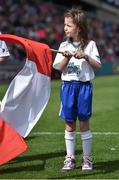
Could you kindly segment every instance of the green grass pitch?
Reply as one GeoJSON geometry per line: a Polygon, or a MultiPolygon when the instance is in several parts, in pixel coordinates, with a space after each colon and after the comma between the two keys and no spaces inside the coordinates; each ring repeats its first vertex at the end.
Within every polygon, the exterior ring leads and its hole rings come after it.
{"type": "MultiPolygon", "coordinates": [[[[61,168],[63,164],[65,154],[64,133],[64,123],[58,116],[60,106],[59,93],[60,85],[60,81],[53,80],[51,86],[51,96],[48,104],[42,116],[30,134],[26,139],[30,149],[15,159],[4,165],[0,166],[0,179],[118,179],[119,177],[119,76],[105,76],[103,77],[96,77],[93,83],[94,90],[93,103],[93,115],[91,119],[91,127],[93,134],[92,154],[94,167],[94,170],[89,172],[82,172],[80,167],[81,161],[81,156],[82,152],[80,135],[81,134],[77,133],[76,138],[76,155],[77,167],[73,171],[66,173],[61,172],[61,168]]],[[[6,85],[0,85],[0,100],[3,97],[8,86],[6,85]]],[[[77,132],[79,132],[79,126],[77,120],[77,132]]]]}

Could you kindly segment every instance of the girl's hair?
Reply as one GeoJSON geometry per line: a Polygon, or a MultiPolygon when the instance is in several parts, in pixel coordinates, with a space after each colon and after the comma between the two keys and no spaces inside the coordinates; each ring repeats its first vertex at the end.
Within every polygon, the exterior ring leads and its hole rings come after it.
{"type": "Polygon", "coordinates": [[[68,17],[72,18],[74,25],[75,23],[78,29],[79,27],[79,31],[78,34],[80,38],[81,48],[83,51],[84,49],[88,43],[88,35],[87,20],[86,15],[81,9],[77,8],[73,8],[71,9],[66,12],[65,11],[64,17],[68,17]]]}

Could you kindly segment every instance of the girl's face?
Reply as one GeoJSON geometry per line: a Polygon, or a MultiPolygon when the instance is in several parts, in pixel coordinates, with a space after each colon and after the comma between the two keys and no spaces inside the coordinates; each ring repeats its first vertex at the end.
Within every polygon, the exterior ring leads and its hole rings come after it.
{"type": "Polygon", "coordinates": [[[78,41],[78,36],[77,38],[78,34],[78,30],[79,31],[76,25],[75,23],[74,25],[72,18],[70,17],[65,17],[64,22],[64,31],[66,35],[67,38],[71,38],[70,37],[75,41],[78,41]]]}

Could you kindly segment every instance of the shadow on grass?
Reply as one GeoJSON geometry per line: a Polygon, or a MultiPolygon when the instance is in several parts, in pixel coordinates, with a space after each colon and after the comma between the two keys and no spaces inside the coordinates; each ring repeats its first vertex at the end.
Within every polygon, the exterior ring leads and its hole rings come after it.
{"type": "Polygon", "coordinates": [[[28,142],[31,140],[36,138],[36,136],[29,136],[25,138],[25,141],[28,142]]]}
{"type": "MultiPolygon", "coordinates": [[[[79,167],[77,168],[73,170],[75,175],[72,175],[72,171],[70,172],[66,172],[64,173],[63,171],[61,178],[62,179],[66,179],[64,178],[70,177],[70,179],[76,178],[79,179],[77,178],[82,178],[86,179],[87,175],[89,180],[89,178],[91,179],[96,178],[96,174],[97,175],[99,179],[100,174],[102,179],[102,176],[107,178],[107,175],[109,179],[111,179],[115,177],[111,177],[110,174],[111,173],[112,173],[119,170],[119,160],[115,160],[113,161],[98,162],[94,164],[94,167],[92,171],[82,171],[80,166],[80,169],[79,167]],[[79,168],[79,170],[77,174],[77,169],[78,169],[79,168]]],[[[52,179],[59,179],[59,177],[49,177],[52,179]]]]}
{"type": "Polygon", "coordinates": [[[100,170],[100,171],[105,173],[112,172],[119,170],[119,160],[113,160],[113,161],[99,162],[95,163],[94,168],[96,170],[100,170]]]}
{"type": "MultiPolygon", "coordinates": [[[[30,155],[25,156],[16,158],[15,160],[10,162],[7,164],[3,166],[1,166],[0,173],[5,174],[7,174],[16,172],[29,172],[34,171],[38,172],[44,170],[45,170],[46,163],[48,159],[58,158],[60,157],[64,158],[65,154],[65,151],[61,151],[63,152],[53,152],[44,154],[30,155]],[[33,164],[33,161],[37,161],[35,162],[33,164]],[[28,163],[29,161],[29,165],[28,163]],[[24,164],[25,163],[27,164],[24,164]]],[[[93,171],[88,172],[83,172],[81,171],[81,167],[78,166],[78,164],[77,164],[77,168],[70,172],[67,172],[71,174],[69,174],[60,172],[60,178],[67,178],[67,174],[69,178],[86,178],[87,176],[91,178],[92,176],[92,178],[97,175],[102,177],[102,174],[105,178],[106,174],[115,172],[115,171],[119,170],[119,160],[115,160],[113,161],[109,161],[97,162],[94,164],[94,167],[93,171]],[[72,173],[73,171],[73,175],[72,173]]],[[[55,177],[55,174],[54,177],[49,177],[52,179],[59,179],[59,177],[55,177]]],[[[81,154],[81,152],[80,151],[76,151],[76,155],[81,154]]]]}
{"type": "MultiPolygon", "coordinates": [[[[50,159],[59,157],[63,157],[64,159],[65,155],[65,151],[63,152],[53,152],[44,154],[34,155],[29,155],[21,157],[18,157],[14,160],[9,162],[8,164],[1,166],[0,173],[4,173],[4,174],[16,172],[29,171],[40,171],[45,169],[45,165],[47,160],[50,159]],[[32,162],[32,161],[36,161],[35,160],[41,163],[38,164],[38,163],[34,165],[32,162]],[[21,164],[24,163],[29,162],[29,164],[32,164],[30,165],[26,164],[26,165],[21,164]],[[17,166],[19,167],[10,167],[11,165],[17,166]],[[9,167],[4,167],[7,166],[8,166],[9,164],[9,167]]],[[[78,153],[79,155],[80,151],[78,151],[77,153],[76,151],[76,155],[78,153]]]]}

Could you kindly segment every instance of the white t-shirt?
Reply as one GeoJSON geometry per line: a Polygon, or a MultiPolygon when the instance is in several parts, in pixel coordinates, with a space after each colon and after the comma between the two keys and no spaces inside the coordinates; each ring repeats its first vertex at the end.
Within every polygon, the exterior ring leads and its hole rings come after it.
{"type": "MultiPolygon", "coordinates": [[[[74,80],[79,81],[83,81],[83,82],[92,80],[93,79],[95,75],[94,76],[94,71],[90,64],[83,58],[79,60],[79,59],[72,57],[69,62],[67,66],[63,69],[62,73],[61,78],[63,81],[69,81],[74,80]]],[[[84,51],[85,53],[86,54],[93,58],[96,61],[100,63],[101,63],[98,50],[95,42],[91,40],[86,47],[84,51]]],[[[73,52],[77,50],[77,48],[72,45],[72,44],[67,41],[60,43],[59,51],[63,51],[61,52],[68,51],[73,52]]],[[[63,60],[64,58],[64,56],[62,54],[58,53],[57,54],[54,61],[53,66],[54,68],[58,70],[58,68],[57,64],[63,60]]]]}
{"type": "Polygon", "coordinates": [[[5,42],[0,40],[0,57],[5,57],[10,55],[7,47],[5,42]]]}

